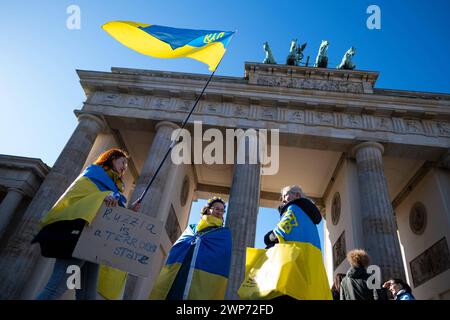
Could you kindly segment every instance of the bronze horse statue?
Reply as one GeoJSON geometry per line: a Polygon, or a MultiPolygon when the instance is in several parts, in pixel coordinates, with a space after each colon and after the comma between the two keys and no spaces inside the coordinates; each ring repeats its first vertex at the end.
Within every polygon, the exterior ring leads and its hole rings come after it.
{"type": "Polygon", "coordinates": [[[302,44],[301,46],[297,46],[297,39],[295,39],[291,41],[290,51],[286,59],[286,64],[289,65],[299,66],[300,62],[303,58],[304,57],[303,52],[307,44],[307,43],[302,44]]]}

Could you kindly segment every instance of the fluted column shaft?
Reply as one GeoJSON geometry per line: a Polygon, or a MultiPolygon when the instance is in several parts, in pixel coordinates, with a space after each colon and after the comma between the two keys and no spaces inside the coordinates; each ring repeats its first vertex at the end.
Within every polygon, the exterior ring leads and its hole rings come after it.
{"type": "MultiPolygon", "coordinates": [[[[173,130],[179,128],[176,124],[165,121],[161,121],[156,126],[156,133],[136,184],[135,189],[131,197],[131,204],[140,196],[147,186],[172,142],[171,137],[173,130]]],[[[158,210],[160,202],[163,196],[164,187],[171,168],[173,169],[174,165],[169,155],[148,192],[142,201],[140,212],[155,218],[161,218],[162,213],[158,210]]],[[[137,299],[139,294],[138,289],[138,277],[129,274],[124,295],[124,299],[137,299]]]]}
{"type": "Polygon", "coordinates": [[[356,158],[360,195],[363,234],[365,247],[371,258],[371,264],[378,265],[381,269],[382,275],[382,280],[393,278],[404,278],[404,270],[399,240],[397,234],[397,227],[393,210],[388,192],[386,178],[384,173],[382,155],[384,149],[381,144],[374,142],[365,142],[356,146],[353,151],[356,158]]]}
{"type": "Polygon", "coordinates": [[[3,200],[0,205],[0,238],[1,238],[8,225],[12,218],[14,213],[18,207],[23,198],[25,194],[24,191],[17,188],[8,188],[6,197],[3,200]]]}
{"type": "Polygon", "coordinates": [[[40,256],[39,250],[37,250],[31,246],[31,241],[38,231],[38,225],[40,220],[43,216],[54,204],[57,200],[78,175],[87,157],[98,134],[106,128],[103,120],[95,115],[87,114],[81,114],[78,118],[79,122],[75,130],[49,173],[41,185],[27,209],[19,225],[16,229],[5,247],[0,253],[0,299],[13,299],[21,296],[21,292],[30,276],[34,266],[40,256]]]}
{"type": "Polygon", "coordinates": [[[245,267],[246,247],[253,247],[255,242],[256,224],[259,207],[260,185],[260,164],[236,164],[234,167],[234,172],[226,218],[226,226],[231,229],[233,243],[230,275],[228,285],[226,296],[227,299],[239,299],[237,292],[244,278],[245,272],[245,267]]]}

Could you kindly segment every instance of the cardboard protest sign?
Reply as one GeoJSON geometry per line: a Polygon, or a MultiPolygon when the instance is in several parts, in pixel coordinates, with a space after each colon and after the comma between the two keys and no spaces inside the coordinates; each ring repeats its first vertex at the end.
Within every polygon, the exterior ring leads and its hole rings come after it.
{"type": "Polygon", "coordinates": [[[86,225],[83,230],[81,235],[72,255],[74,257],[100,264],[107,265],[130,273],[142,277],[148,277],[151,270],[151,262],[159,247],[162,230],[162,222],[146,215],[123,208],[119,207],[107,207],[103,204],[90,226],[86,225]]]}

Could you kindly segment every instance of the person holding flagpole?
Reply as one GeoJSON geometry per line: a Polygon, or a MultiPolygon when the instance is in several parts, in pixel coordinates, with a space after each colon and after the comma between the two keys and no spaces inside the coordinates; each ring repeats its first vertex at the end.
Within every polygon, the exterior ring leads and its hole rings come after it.
{"type": "MultiPolygon", "coordinates": [[[[207,64],[211,73],[203,88],[181,126],[184,129],[219,65],[235,32],[225,31],[184,29],[127,21],[109,21],[101,27],[115,39],[124,45],[142,54],[160,58],[191,58],[207,64]]],[[[203,238],[205,243],[211,243],[221,249],[218,253],[213,253],[225,261],[230,261],[231,249],[231,235],[228,229],[222,227],[223,222],[222,218],[225,204],[220,198],[213,198],[203,212],[202,219],[197,228],[185,230],[189,234],[185,234],[176,242],[185,245],[184,240],[194,238],[199,241],[193,248],[205,250],[205,245],[199,245],[203,238]],[[223,206],[221,215],[219,206],[223,206]],[[217,242],[216,238],[225,242],[217,242]]],[[[211,299],[223,297],[229,270],[225,267],[220,269],[206,267],[207,272],[202,271],[204,259],[200,258],[198,263],[202,266],[194,272],[195,267],[193,264],[189,275],[202,274],[204,279],[201,286],[212,290],[199,294],[195,291],[196,285],[186,285],[181,298],[210,297],[211,299]]],[[[144,190],[132,205],[133,207],[140,204],[152,185],[178,139],[177,136],[166,152],[155,172],[144,190]]],[[[185,282],[177,277],[174,281],[174,289],[169,292],[159,292],[159,297],[169,297],[169,299],[176,299],[180,298],[178,286],[185,282]]],[[[194,252],[180,250],[184,254],[194,254],[194,252]]],[[[213,261],[209,256],[207,266],[213,261]]],[[[197,281],[203,277],[196,277],[197,281]]],[[[185,283],[191,283],[191,279],[185,283]]],[[[193,262],[198,261],[191,258],[193,262]]]]}
{"type": "MultiPolygon", "coordinates": [[[[37,297],[38,300],[52,300],[60,298],[68,289],[67,280],[70,275],[67,271],[69,266],[78,266],[80,270],[81,288],[76,288],[76,300],[95,300],[97,295],[97,285],[101,294],[108,298],[113,298],[118,296],[117,292],[122,291],[126,281],[127,274],[122,271],[72,257],[72,253],[86,223],[91,224],[102,204],[111,207],[119,206],[124,207],[127,201],[123,194],[125,186],[122,179],[127,169],[128,163],[128,155],[125,151],[113,148],[102,153],[94,163],[87,167],[84,171],[69,187],[48,213],[41,219],[41,229],[32,241],[40,244],[42,256],[56,259],[53,271],[47,284],[37,297]]],[[[137,212],[140,208],[140,204],[134,204],[130,208],[137,212]]]]}
{"type": "Polygon", "coordinates": [[[171,248],[166,262],[160,273],[155,285],[149,298],[153,300],[224,300],[231,263],[231,253],[232,243],[230,230],[223,226],[224,220],[225,202],[219,197],[213,196],[201,211],[201,219],[197,225],[190,225],[171,248]]]}

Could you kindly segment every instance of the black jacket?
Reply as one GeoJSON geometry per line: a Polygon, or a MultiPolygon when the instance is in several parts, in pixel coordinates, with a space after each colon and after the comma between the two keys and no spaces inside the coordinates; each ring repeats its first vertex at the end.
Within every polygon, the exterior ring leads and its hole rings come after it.
{"type": "Polygon", "coordinates": [[[384,300],[387,298],[384,290],[369,289],[367,286],[367,280],[370,276],[364,268],[355,268],[351,267],[348,271],[346,275],[343,279],[341,283],[340,290],[340,300],[384,300]]]}
{"type": "MultiPolygon", "coordinates": [[[[299,198],[288,202],[285,204],[278,206],[278,210],[280,214],[280,220],[284,213],[290,205],[294,204],[301,208],[308,216],[315,225],[319,224],[322,218],[321,214],[319,210],[309,199],[305,198],[299,198]]],[[[264,242],[266,245],[266,249],[273,247],[277,242],[278,244],[278,239],[272,241],[269,237],[273,232],[271,229],[264,237],[264,242]]]]}

